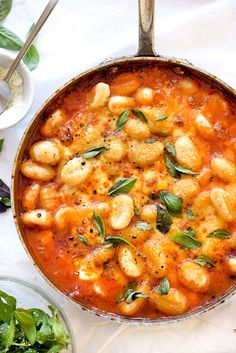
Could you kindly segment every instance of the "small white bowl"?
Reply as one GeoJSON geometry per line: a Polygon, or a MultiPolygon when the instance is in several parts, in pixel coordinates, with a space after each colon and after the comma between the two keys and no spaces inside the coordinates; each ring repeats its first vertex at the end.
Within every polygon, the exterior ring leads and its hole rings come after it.
{"type": "MultiPolygon", "coordinates": [[[[16,70],[22,78],[23,80],[24,93],[23,100],[23,105],[19,112],[6,119],[4,119],[3,115],[1,119],[1,113],[0,116],[0,130],[2,130],[10,127],[14,125],[24,118],[27,113],[29,110],[33,102],[34,94],[34,84],[29,70],[23,62],[21,61],[16,70]]],[[[0,66],[5,68],[9,68],[14,58],[13,56],[1,53],[0,54],[0,66]]]]}

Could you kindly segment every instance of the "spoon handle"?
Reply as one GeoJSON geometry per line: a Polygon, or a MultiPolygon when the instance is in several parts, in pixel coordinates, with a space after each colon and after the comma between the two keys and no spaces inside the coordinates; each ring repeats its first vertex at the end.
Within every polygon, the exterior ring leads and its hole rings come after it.
{"type": "Polygon", "coordinates": [[[15,70],[24,55],[43,25],[59,0],[50,0],[39,18],[35,25],[35,26],[19,52],[15,59],[12,63],[7,73],[4,78],[4,80],[8,82],[15,70]]]}

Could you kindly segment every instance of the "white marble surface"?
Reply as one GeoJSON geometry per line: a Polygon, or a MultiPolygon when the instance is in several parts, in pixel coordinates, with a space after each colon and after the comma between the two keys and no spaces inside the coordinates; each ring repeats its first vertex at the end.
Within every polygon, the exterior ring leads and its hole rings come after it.
{"type": "MultiPolygon", "coordinates": [[[[14,155],[23,132],[30,120],[46,98],[57,88],[75,75],[109,57],[115,57],[134,53],[137,49],[137,0],[61,0],[37,39],[37,44],[41,57],[39,66],[32,74],[34,78],[36,90],[35,100],[31,110],[25,119],[14,127],[0,132],[0,138],[5,138],[4,149],[0,156],[0,177],[9,184],[14,155]]],[[[0,274],[13,274],[38,283],[54,295],[64,307],[71,320],[77,339],[79,353],[168,353],[236,353],[236,333],[232,332],[236,325],[236,298],[231,299],[220,307],[199,318],[167,326],[147,328],[139,327],[129,327],[105,321],[82,311],[72,303],[65,301],[64,297],[52,290],[33,266],[26,254],[18,238],[12,219],[11,211],[0,215],[0,274]]],[[[186,58],[191,62],[217,75],[232,86],[236,88],[236,0],[158,0],[156,12],[156,50],[163,54],[186,58]]],[[[13,0],[14,5],[11,13],[3,24],[23,37],[46,3],[46,0],[13,0]]]]}

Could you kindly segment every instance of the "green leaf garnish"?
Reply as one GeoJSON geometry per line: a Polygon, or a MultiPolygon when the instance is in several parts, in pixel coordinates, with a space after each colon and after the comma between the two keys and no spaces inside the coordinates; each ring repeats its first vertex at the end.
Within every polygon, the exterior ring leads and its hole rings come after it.
{"type": "Polygon", "coordinates": [[[160,295],[167,295],[170,289],[170,284],[167,278],[167,277],[164,276],[161,280],[160,284],[158,285],[157,289],[160,295]]]}
{"type": "Polygon", "coordinates": [[[144,143],[151,144],[156,142],[158,141],[154,138],[149,138],[143,141],[146,142],[144,143]]]}
{"type": "Polygon", "coordinates": [[[103,239],[106,235],[106,231],[104,222],[102,218],[98,213],[94,212],[93,214],[92,221],[96,228],[97,228],[99,236],[100,235],[103,239]]]}
{"type": "Polygon", "coordinates": [[[194,221],[195,219],[195,217],[192,210],[189,208],[186,210],[187,217],[190,221],[194,221]]]}
{"type": "Polygon", "coordinates": [[[32,345],[35,343],[36,339],[36,326],[34,321],[32,317],[26,310],[22,309],[16,309],[14,313],[14,316],[20,325],[20,326],[27,338],[30,344],[32,345]]]}
{"type": "MultiPolygon", "coordinates": [[[[40,57],[35,45],[33,43],[27,51],[23,58],[23,62],[27,65],[30,71],[33,71],[38,65],[40,57]]],[[[29,30],[28,35],[29,35],[34,28],[35,26],[35,24],[33,23],[29,30]]]]}
{"type": "Polygon", "coordinates": [[[147,119],[143,112],[137,109],[131,109],[132,113],[140,120],[146,123],[149,121],[147,119]]]}
{"type": "Polygon", "coordinates": [[[160,206],[161,205],[156,205],[157,213],[157,218],[156,227],[162,234],[166,234],[169,230],[172,224],[172,218],[168,211],[160,206]]]}
{"type": "Polygon", "coordinates": [[[125,193],[128,193],[133,187],[137,180],[136,178],[120,178],[108,191],[108,195],[113,196],[125,193]]]}
{"type": "Polygon", "coordinates": [[[179,178],[180,177],[180,173],[175,169],[176,165],[171,159],[166,152],[165,154],[164,152],[164,156],[166,168],[171,176],[175,178],[179,178]]]}
{"type": "Polygon", "coordinates": [[[227,230],[223,228],[218,228],[220,229],[217,229],[213,231],[207,235],[207,238],[218,238],[222,240],[231,238],[231,233],[227,230]]]}
{"type": "Polygon", "coordinates": [[[174,147],[170,142],[166,142],[165,147],[165,148],[168,152],[168,153],[174,157],[175,159],[176,155],[176,152],[174,147]]]}
{"type": "Polygon", "coordinates": [[[100,147],[97,147],[93,148],[90,150],[86,152],[82,155],[83,158],[88,159],[92,158],[109,149],[103,146],[100,147]]]}
{"type": "Polygon", "coordinates": [[[6,206],[7,207],[11,207],[11,200],[7,197],[1,198],[0,196],[0,202],[6,206]]]}
{"type": "Polygon", "coordinates": [[[4,139],[0,139],[0,152],[1,152],[3,147],[4,141],[4,139]]]}
{"type": "Polygon", "coordinates": [[[195,236],[195,231],[190,227],[178,233],[171,235],[171,239],[176,243],[186,248],[191,249],[195,249],[201,246],[202,244],[195,236]]]}
{"type": "Polygon", "coordinates": [[[21,49],[23,43],[21,39],[11,31],[8,29],[2,26],[0,26],[0,47],[6,49],[17,51],[21,49]]]}
{"type": "Polygon", "coordinates": [[[140,212],[138,208],[135,204],[133,200],[133,204],[134,212],[135,216],[139,217],[140,216],[140,212]]]}
{"type": "Polygon", "coordinates": [[[116,122],[116,130],[118,130],[122,129],[125,124],[127,123],[128,119],[128,110],[126,110],[120,114],[116,122]]]}
{"type": "Polygon", "coordinates": [[[139,222],[136,224],[136,228],[139,230],[147,231],[152,229],[151,225],[146,222],[139,222]]]}
{"type": "Polygon", "coordinates": [[[114,248],[122,244],[125,244],[130,246],[134,248],[134,245],[132,244],[126,239],[120,236],[107,236],[104,240],[106,244],[106,247],[109,248],[114,248]]]}
{"type": "Polygon", "coordinates": [[[201,255],[195,259],[194,258],[194,262],[204,267],[210,268],[215,267],[215,265],[216,261],[212,258],[209,256],[205,255],[201,255]]]}
{"type": "Polygon", "coordinates": [[[160,115],[154,119],[156,120],[154,121],[163,121],[167,119],[168,117],[164,115],[160,115]]]}
{"type": "Polygon", "coordinates": [[[181,217],[182,213],[182,208],[183,200],[180,198],[170,193],[165,191],[161,191],[160,194],[160,200],[165,204],[168,211],[172,216],[181,217]]]}
{"type": "Polygon", "coordinates": [[[117,302],[119,303],[125,300],[127,304],[131,304],[130,303],[138,298],[145,298],[149,297],[145,294],[135,291],[137,290],[138,282],[130,282],[127,287],[127,289],[126,291],[122,291],[118,294],[117,298],[117,302]]]}
{"type": "Polygon", "coordinates": [[[131,304],[130,303],[138,298],[146,298],[149,296],[141,292],[136,292],[131,289],[129,291],[128,289],[127,295],[125,299],[127,304],[131,304]]]}
{"type": "Polygon", "coordinates": [[[199,173],[194,172],[181,166],[177,164],[176,163],[175,168],[179,173],[183,174],[194,175],[198,175],[199,173]]]}
{"type": "Polygon", "coordinates": [[[81,243],[85,245],[88,245],[88,239],[85,237],[81,235],[78,235],[78,237],[81,243]]]}
{"type": "Polygon", "coordinates": [[[162,131],[158,131],[154,133],[156,135],[161,137],[165,137],[169,136],[169,133],[162,131]]]}
{"type": "Polygon", "coordinates": [[[4,19],[9,13],[11,11],[12,5],[12,0],[1,0],[0,3],[0,21],[4,19]]]}

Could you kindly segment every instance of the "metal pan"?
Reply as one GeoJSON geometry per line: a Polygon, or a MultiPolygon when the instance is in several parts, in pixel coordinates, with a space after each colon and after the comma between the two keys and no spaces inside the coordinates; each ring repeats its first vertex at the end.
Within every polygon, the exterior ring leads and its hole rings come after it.
{"type": "MultiPolygon", "coordinates": [[[[128,68],[134,68],[150,64],[165,66],[171,68],[178,67],[188,74],[199,78],[211,84],[221,91],[224,96],[236,101],[236,91],[225,83],[213,75],[192,65],[188,61],[159,55],[155,53],[154,44],[153,28],[154,20],[154,0],[139,0],[139,49],[136,55],[129,57],[124,57],[112,60],[106,61],[98,66],[86,71],[74,78],[59,89],[47,100],[32,120],[28,128],[25,132],[19,145],[15,159],[13,168],[12,181],[12,201],[13,215],[17,231],[21,241],[31,259],[41,273],[56,290],[63,291],[51,281],[48,280],[32,254],[30,249],[24,241],[24,229],[19,221],[20,211],[20,204],[19,200],[20,190],[20,186],[22,182],[20,171],[20,165],[25,155],[28,146],[43,117],[50,107],[64,94],[74,86],[85,81],[92,81],[95,75],[103,73],[121,72],[128,68]]],[[[148,326],[155,324],[165,324],[171,322],[175,322],[199,315],[212,309],[224,301],[236,292],[236,285],[227,291],[223,296],[219,297],[202,307],[183,315],[151,320],[150,319],[128,318],[105,312],[89,306],[76,302],[81,308],[101,317],[119,322],[126,322],[132,324],[140,324],[148,326]]]]}

